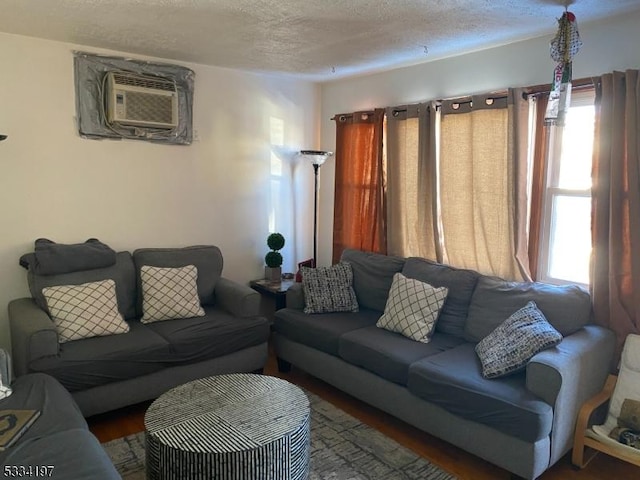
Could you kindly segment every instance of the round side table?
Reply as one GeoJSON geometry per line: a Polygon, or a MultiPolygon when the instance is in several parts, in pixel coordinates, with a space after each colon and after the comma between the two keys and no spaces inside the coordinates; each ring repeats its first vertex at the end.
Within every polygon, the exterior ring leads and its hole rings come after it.
{"type": "Polygon", "coordinates": [[[147,478],[153,480],[214,479],[218,480],[279,479],[293,480],[306,479],[309,473],[310,429],[310,409],[308,399],[302,390],[284,380],[268,376],[249,374],[230,374],[199,379],[177,387],[165,393],[152,403],[145,415],[147,478]]]}

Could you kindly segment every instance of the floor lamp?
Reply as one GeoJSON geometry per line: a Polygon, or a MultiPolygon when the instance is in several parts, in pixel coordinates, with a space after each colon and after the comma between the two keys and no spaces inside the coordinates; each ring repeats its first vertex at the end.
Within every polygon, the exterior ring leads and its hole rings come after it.
{"type": "Polygon", "coordinates": [[[311,163],[314,169],[314,211],[313,234],[313,266],[317,267],[317,242],[318,232],[317,228],[318,206],[318,183],[319,167],[329,158],[333,155],[333,152],[312,150],[302,150],[299,155],[311,163]]]}

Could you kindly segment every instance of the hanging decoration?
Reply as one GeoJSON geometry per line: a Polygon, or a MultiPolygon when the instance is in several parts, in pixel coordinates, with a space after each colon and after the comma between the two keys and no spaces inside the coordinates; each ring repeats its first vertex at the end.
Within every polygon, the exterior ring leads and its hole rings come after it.
{"type": "Polygon", "coordinates": [[[575,14],[566,10],[558,21],[558,31],[550,45],[550,56],[556,63],[550,95],[545,116],[545,124],[552,125],[564,126],[565,116],[570,104],[571,93],[572,63],[573,58],[583,45],[579,35],[575,14]]]}

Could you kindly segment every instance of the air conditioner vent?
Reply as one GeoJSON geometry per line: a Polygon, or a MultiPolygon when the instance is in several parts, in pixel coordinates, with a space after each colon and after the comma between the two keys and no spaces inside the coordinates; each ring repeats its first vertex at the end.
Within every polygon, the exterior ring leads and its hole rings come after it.
{"type": "Polygon", "coordinates": [[[112,73],[115,85],[124,85],[168,91],[175,91],[175,87],[174,83],[168,80],[158,79],[151,77],[146,77],[129,74],[117,73],[112,73]]]}
{"type": "Polygon", "coordinates": [[[129,105],[127,109],[127,119],[135,121],[140,121],[169,124],[172,124],[172,98],[168,96],[160,97],[155,94],[151,94],[135,92],[127,92],[127,101],[129,105]]]}

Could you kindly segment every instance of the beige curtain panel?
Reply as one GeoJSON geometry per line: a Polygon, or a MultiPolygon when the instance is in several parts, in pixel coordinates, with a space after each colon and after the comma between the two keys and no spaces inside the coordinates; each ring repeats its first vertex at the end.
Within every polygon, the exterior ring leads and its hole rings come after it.
{"type": "Polygon", "coordinates": [[[595,318],[598,323],[614,330],[618,338],[618,355],[628,333],[640,333],[640,96],[640,82],[638,69],[604,75],[594,81],[596,88],[596,115],[595,138],[592,174],[592,233],[593,253],[591,275],[591,288],[595,318]]]}
{"type": "Polygon", "coordinates": [[[526,232],[527,228],[526,197],[526,149],[522,151],[528,134],[528,123],[524,122],[526,106],[520,92],[516,90],[498,99],[489,95],[442,102],[439,187],[444,257],[448,263],[513,280],[528,279],[528,260],[523,262],[526,257],[526,232]]]}
{"type": "Polygon", "coordinates": [[[386,166],[387,176],[387,246],[389,254],[406,257],[417,256],[442,261],[437,248],[436,235],[437,204],[436,149],[436,115],[435,104],[422,103],[411,105],[387,108],[386,166]]]}

